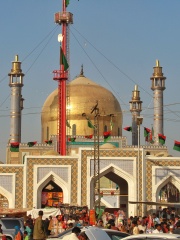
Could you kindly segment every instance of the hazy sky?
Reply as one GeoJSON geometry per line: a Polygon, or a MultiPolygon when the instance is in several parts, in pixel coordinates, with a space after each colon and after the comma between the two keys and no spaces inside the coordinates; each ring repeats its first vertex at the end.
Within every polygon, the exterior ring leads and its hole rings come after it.
{"type": "MultiPolygon", "coordinates": [[[[141,114],[144,116],[143,126],[151,128],[153,121],[153,95],[150,78],[157,58],[163,68],[163,73],[167,77],[164,95],[164,134],[167,138],[166,142],[170,154],[180,156],[179,152],[173,150],[174,140],[180,141],[179,127],[180,113],[179,109],[180,103],[179,87],[180,83],[180,60],[179,56],[180,48],[180,32],[179,28],[180,18],[180,0],[78,0],[71,0],[67,10],[74,14],[74,23],[70,29],[70,75],[72,81],[79,73],[83,63],[85,76],[112,91],[119,101],[123,112],[123,127],[131,126],[131,115],[129,111],[129,103],[134,85],[138,83],[141,96],[143,110],[141,114]]],[[[61,31],[61,27],[54,24],[54,13],[61,10],[62,0],[8,0],[0,2],[0,123],[1,127],[0,136],[0,161],[5,162],[5,148],[9,138],[10,116],[10,91],[8,74],[11,69],[11,63],[17,53],[22,64],[22,69],[25,74],[22,93],[25,100],[22,121],[22,142],[35,141],[41,142],[41,111],[43,104],[47,97],[57,86],[57,82],[53,81],[52,71],[59,68],[59,44],[56,37],[61,31]]],[[[131,133],[123,131],[123,135],[128,137],[129,144],[131,144],[131,133]]],[[[144,144],[143,127],[141,133],[141,143],[144,144]]]]}

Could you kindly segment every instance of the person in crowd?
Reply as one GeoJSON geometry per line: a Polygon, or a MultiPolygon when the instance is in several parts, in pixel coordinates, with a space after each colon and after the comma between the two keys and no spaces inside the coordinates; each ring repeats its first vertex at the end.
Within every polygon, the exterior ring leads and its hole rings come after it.
{"type": "Polygon", "coordinates": [[[172,225],[169,227],[169,234],[173,234],[174,228],[172,225]]]}
{"type": "Polygon", "coordinates": [[[30,227],[30,223],[28,219],[25,223],[25,231],[26,231],[28,235],[28,239],[32,239],[32,229],[30,227]]]}
{"type": "Polygon", "coordinates": [[[156,213],[156,214],[160,220],[161,217],[162,219],[162,213],[163,211],[161,206],[160,206],[156,213]]]}
{"type": "Polygon", "coordinates": [[[72,222],[73,226],[77,226],[78,227],[82,226],[79,220],[79,217],[76,216],[75,219],[74,225],[72,222]]]}
{"type": "Polygon", "coordinates": [[[168,233],[169,231],[168,225],[167,222],[162,222],[161,224],[162,232],[164,233],[168,233]]]}
{"type": "Polygon", "coordinates": [[[119,228],[119,231],[122,232],[127,233],[127,229],[126,229],[125,225],[121,225],[119,228]]]}
{"type": "Polygon", "coordinates": [[[100,219],[97,224],[97,227],[100,228],[104,228],[103,222],[104,221],[100,219]]]}
{"type": "Polygon", "coordinates": [[[36,218],[34,226],[33,237],[34,240],[44,240],[46,238],[46,234],[45,229],[43,223],[42,216],[43,218],[43,212],[41,209],[38,213],[39,217],[37,218],[36,218]]]}
{"type": "Polygon", "coordinates": [[[155,227],[155,231],[154,229],[152,233],[162,233],[161,228],[162,230],[161,225],[162,224],[156,224],[155,227]]]}
{"type": "Polygon", "coordinates": [[[3,234],[2,225],[0,223],[0,233],[3,234]]]}
{"type": "Polygon", "coordinates": [[[89,226],[89,222],[85,222],[87,221],[83,222],[83,226],[89,226]]]}
{"type": "Polygon", "coordinates": [[[137,222],[138,221],[134,220],[132,222],[132,235],[136,235],[139,234],[139,230],[137,226],[137,222]]]}
{"type": "Polygon", "coordinates": [[[28,232],[26,231],[24,231],[23,238],[25,240],[29,240],[28,232]]]}
{"type": "Polygon", "coordinates": [[[170,218],[169,223],[170,226],[174,226],[172,227],[175,228],[175,219],[174,218],[170,218]]]}
{"type": "Polygon", "coordinates": [[[73,226],[75,224],[75,220],[73,219],[72,215],[70,215],[68,220],[67,223],[67,224],[72,223],[73,223],[73,226]]]}
{"type": "Polygon", "coordinates": [[[138,219],[137,221],[137,225],[140,232],[141,229],[144,233],[146,231],[146,227],[143,220],[142,221],[138,219]]]}
{"type": "Polygon", "coordinates": [[[3,240],[7,240],[6,235],[5,234],[1,234],[0,232],[0,239],[3,240]]]}
{"type": "Polygon", "coordinates": [[[172,232],[175,234],[180,234],[180,222],[179,220],[176,224],[176,229],[172,232]]]}
{"type": "Polygon", "coordinates": [[[160,224],[160,220],[159,219],[155,213],[153,213],[152,216],[152,224],[154,228],[156,224],[160,224]]]}
{"type": "Polygon", "coordinates": [[[79,236],[78,235],[79,240],[88,240],[88,238],[86,234],[84,233],[86,232],[81,232],[79,236]]]}
{"type": "Polygon", "coordinates": [[[67,226],[67,227],[66,231],[68,229],[72,229],[74,227],[73,223],[69,223],[67,226]]]}
{"type": "Polygon", "coordinates": [[[23,235],[21,231],[19,226],[16,226],[14,227],[15,231],[15,240],[22,240],[23,239],[23,235]]]}
{"type": "Polygon", "coordinates": [[[126,223],[126,227],[127,233],[132,234],[132,219],[130,218],[128,218],[126,223]]]}
{"type": "Polygon", "coordinates": [[[110,227],[110,229],[119,231],[118,227],[115,226],[115,222],[113,222],[115,221],[111,222],[110,227]]]}
{"type": "Polygon", "coordinates": [[[48,231],[49,223],[49,219],[47,217],[43,222],[45,230],[47,237],[49,234],[49,229],[48,231]]]}
{"type": "Polygon", "coordinates": [[[57,219],[58,233],[62,233],[64,230],[65,232],[65,230],[67,227],[65,222],[64,221],[64,216],[62,215],[57,215],[56,217],[57,219]]]}
{"type": "Polygon", "coordinates": [[[49,219],[48,231],[48,235],[50,235],[52,233],[53,223],[53,219],[51,215],[50,214],[49,219]]]}
{"type": "Polygon", "coordinates": [[[27,217],[26,221],[29,221],[29,226],[31,229],[33,233],[34,221],[31,214],[30,213],[27,217]]]}
{"type": "Polygon", "coordinates": [[[69,235],[64,236],[63,239],[64,240],[79,240],[79,238],[78,237],[81,231],[82,230],[78,227],[74,227],[73,229],[72,227],[72,233],[69,235]]]}

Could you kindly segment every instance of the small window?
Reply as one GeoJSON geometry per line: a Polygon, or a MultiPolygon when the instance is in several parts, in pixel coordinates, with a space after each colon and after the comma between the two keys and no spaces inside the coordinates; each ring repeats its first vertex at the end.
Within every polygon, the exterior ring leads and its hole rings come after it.
{"type": "Polygon", "coordinates": [[[107,130],[107,126],[105,124],[104,128],[104,132],[105,132],[109,131],[107,130]]]}
{"type": "Polygon", "coordinates": [[[73,124],[72,127],[72,136],[76,136],[76,124],[73,124]]]}

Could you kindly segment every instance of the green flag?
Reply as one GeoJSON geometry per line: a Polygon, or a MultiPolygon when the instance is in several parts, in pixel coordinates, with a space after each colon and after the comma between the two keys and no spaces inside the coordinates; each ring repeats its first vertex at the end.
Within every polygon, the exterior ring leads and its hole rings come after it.
{"type": "Polygon", "coordinates": [[[36,141],[32,142],[28,142],[27,145],[30,147],[32,147],[38,142],[36,141]]]}
{"type": "Polygon", "coordinates": [[[10,151],[13,152],[19,152],[19,142],[13,142],[15,143],[11,143],[10,146],[10,151]]]}
{"type": "Polygon", "coordinates": [[[104,137],[104,142],[106,142],[111,139],[111,132],[109,131],[107,132],[105,132],[103,133],[104,137]]]}
{"type": "Polygon", "coordinates": [[[145,139],[147,136],[148,138],[151,131],[149,128],[144,127],[144,135],[145,139]]]}
{"type": "Polygon", "coordinates": [[[67,8],[70,2],[70,0],[65,0],[65,4],[67,8]]]}
{"type": "Polygon", "coordinates": [[[166,136],[165,136],[162,134],[158,134],[159,142],[160,143],[163,145],[164,145],[166,140],[166,136]]]}
{"type": "Polygon", "coordinates": [[[67,139],[69,140],[67,141],[74,142],[75,142],[76,138],[77,137],[71,137],[67,139]]]}
{"type": "Polygon", "coordinates": [[[95,127],[89,119],[87,119],[88,121],[88,127],[91,128],[95,128],[95,127]]]}
{"type": "Polygon", "coordinates": [[[46,140],[45,143],[51,145],[52,144],[52,140],[46,140]]]}
{"type": "Polygon", "coordinates": [[[180,142],[178,141],[174,141],[174,145],[173,149],[177,151],[180,151],[180,142]]]}
{"type": "Polygon", "coordinates": [[[66,71],[69,67],[69,65],[65,56],[63,52],[62,48],[61,46],[60,60],[60,64],[64,66],[64,71],[66,71]]]}

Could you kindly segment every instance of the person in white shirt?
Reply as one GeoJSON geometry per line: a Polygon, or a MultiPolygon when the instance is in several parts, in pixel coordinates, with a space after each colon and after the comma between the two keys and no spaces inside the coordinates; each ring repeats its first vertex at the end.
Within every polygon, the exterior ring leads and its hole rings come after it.
{"type": "Polygon", "coordinates": [[[155,227],[155,231],[154,229],[152,233],[162,233],[161,228],[161,224],[156,224],[155,227]]]}
{"type": "Polygon", "coordinates": [[[67,222],[67,224],[72,223],[73,223],[74,226],[75,222],[75,220],[71,217],[73,216],[69,216],[69,218],[67,222]]]}
{"type": "Polygon", "coordinates": [[[63,237],[63,240],[79,240],[79,238],[78,237],[81,231],[82,230],[78,227],[74,227],[73,229],[72,227],[72,233],[67,235],[63,237]]]}

